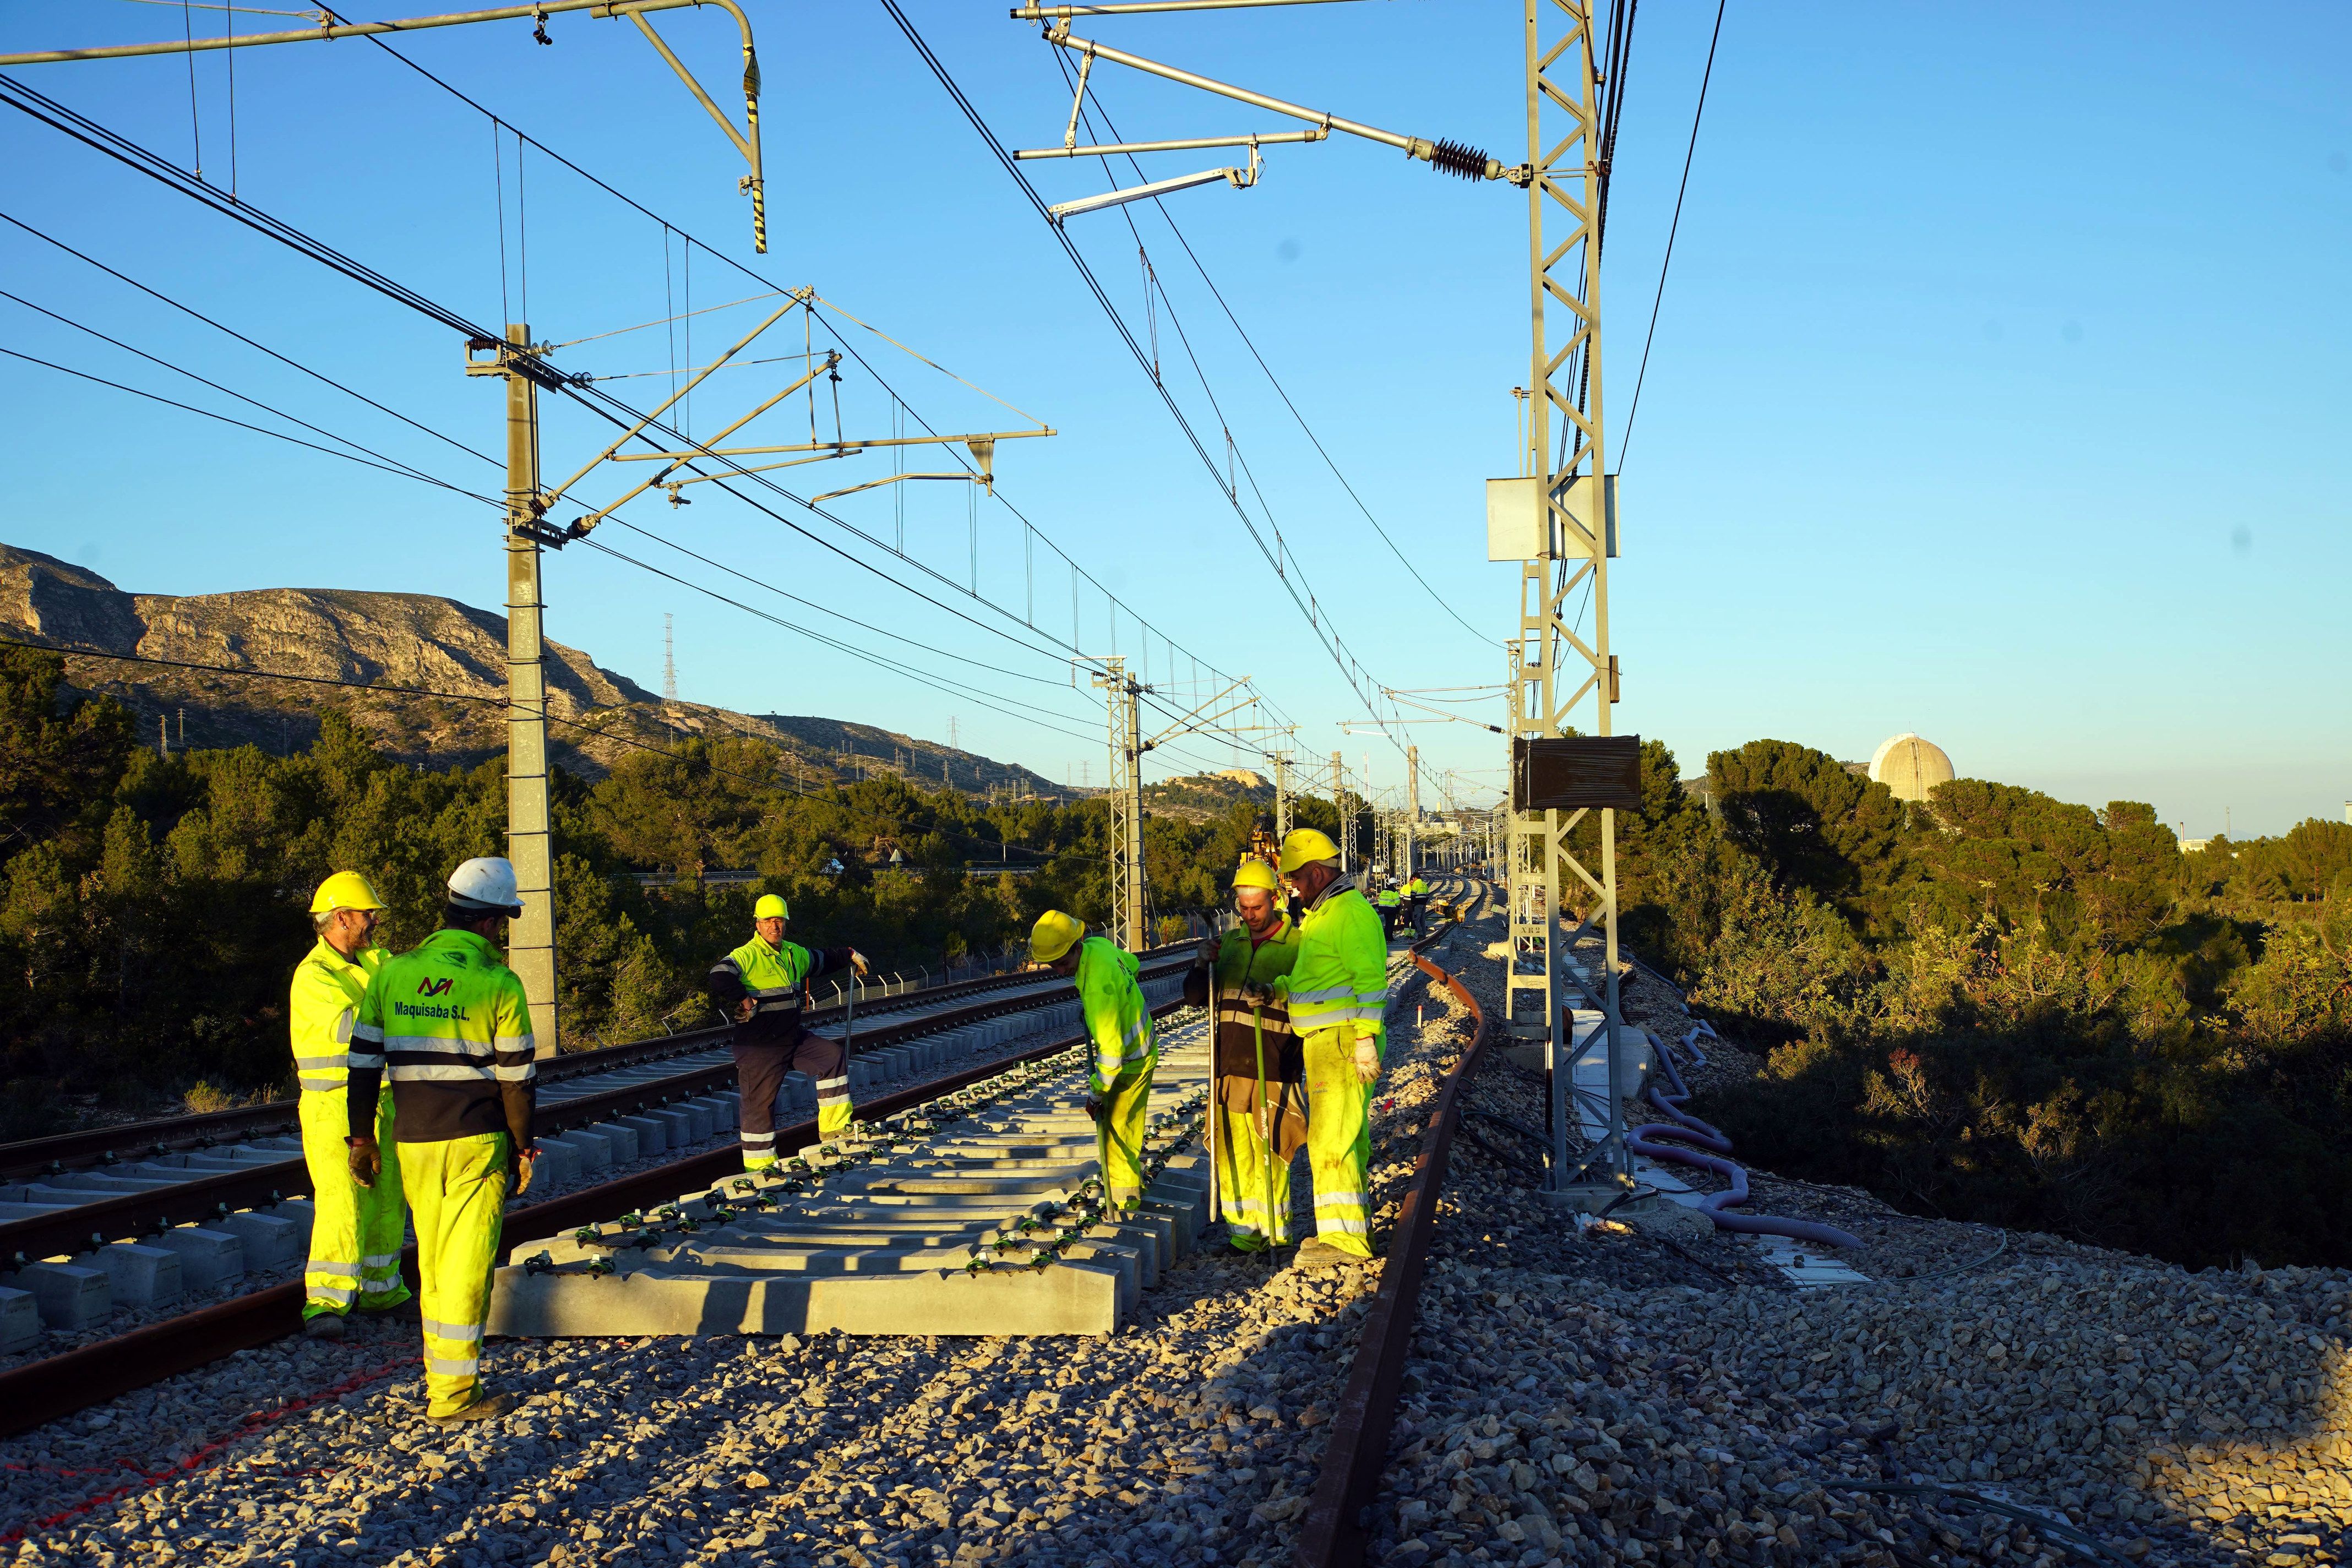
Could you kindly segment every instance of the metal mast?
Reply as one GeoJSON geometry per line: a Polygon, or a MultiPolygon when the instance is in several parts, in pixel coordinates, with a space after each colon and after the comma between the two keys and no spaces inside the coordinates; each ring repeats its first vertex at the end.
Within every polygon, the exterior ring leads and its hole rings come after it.
{"type": "Polygon", "coordinates": [[[1109,784],[1107,795],[1112,927],[1115,938],[1129,952],[1141,952],[1145,944],[1145,882],[1141,837],[1140,758],[1142,751],[1138,700],[1141,688],[1125,673],[1123,658],[1114,656],[1104,658],[1105,671],[1093,677],[1093,685],[1106,689],[1108,738],[1109,784]]]}
{"type": "MultiPolygon", "coordinates": [[[[509,923],[508,962],[522,982],[529,1004],[537,1056],[553,1057],[559,1047],[550,809],[549,805],[541,547],[535,533],[541,528],[536,384],[508,352],[499,361],[507,383],[508,486],[507,582],[509,694],[508,858],[515,868],[522,915],[509,923]]],[[[509,323],[506,341],[510,349],[528,354],[530,336],[526,323],[509,323]]]]}
{"type": "Polygon", "coordinates": [[[1418,744],[1408,744],[1407,751],[1406,811],[1402,847],[1402,876],[1409,880],[1416,872],[1415,845],[1419,820],[1418,795],[1418,744]]]}
{"type": "Polygon", "coordinates": [[[1289,754],[1287,750],[1277,750],[1274,754],[1276,779],[1275,837],[1277,847],[1291,829],[1292,818],[1289,776],[1289,754]]]}
{"type": "MultiPolygon", "coordinates": [[[[1533,478],[1536,531],[1521,567],[1518,629],[1508,648],[1512,742],[1563,735],[1580,705],[1591,700],[1589,733],[1610,734],[1616,683],[1610,637],[1608,563],[1616,533],[1605,460],[1601,342],[1601,249],[1597,226],[1602,185],[1600,58],[1592,0],[1523,0],[1531,349],[1523,471],[1533,478]],[[1589,589],[1592,622],[1589,639],[1569,623],[1572,595],[1589,589]],[[1556,12],[1567,31],[1547,45],[1542,23],[1556,12]]],[[[1570,1080],[1566,951],[1577,935],[1597,928],[1604,942],[1604,968],[1586,986],[1603,1014],[1613,1090],[1619,1049],[1618,911],[1612,810],[1600,810],[1598,876],[1571,855],[1567,837],[1583,813],[1513,811],[1507,846],[1513,964],[1507,982],[1511,1033],[1544,1042],[1550,1082],[1553,1191],[1574,1198],[1615,1196],[1632,1178],[1618,1098],[1609,1093],[1607,1134],[1581,1169],[1570,1172],[1570,1080]],[[1582,884],[1593,908],[1577,934],[1559,931],[1563,869],[1582,884]],[[1578,1184],[1589,1171],[1601,1179],[1578,1184]]]]}
{"type": "Polygon", "coordinates": [[[1352,858],[1353,818],[1345,803],[1343,752],[1336,749],[1331,755],[1333,802],[1339,820],[1339,840],[1340,850],[1341,870],[1343,876],[1349,875],[1352,858]]]}

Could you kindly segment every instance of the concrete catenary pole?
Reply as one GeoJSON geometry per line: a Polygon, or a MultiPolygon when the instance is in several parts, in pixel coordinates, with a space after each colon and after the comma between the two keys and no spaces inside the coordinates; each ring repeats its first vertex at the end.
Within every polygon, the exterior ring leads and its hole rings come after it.
{"type": "MultiPolygon", "coordinates": [[[[536,1052],[542,1058],[559,1050],[552,865],[548,777],[541,547],[533,536],[541,510],[536,386],[509,353],[501,356],[507,383],[508,531],[506,534],[509,689],[508,855],[515,868],[523,914],[509,923],[508,962],[522,982],[530,1005],[536,1052]]],[[[509,323],[506,339],[511,350],[527,351],[530,336],[526,323],[509,323]]]]}

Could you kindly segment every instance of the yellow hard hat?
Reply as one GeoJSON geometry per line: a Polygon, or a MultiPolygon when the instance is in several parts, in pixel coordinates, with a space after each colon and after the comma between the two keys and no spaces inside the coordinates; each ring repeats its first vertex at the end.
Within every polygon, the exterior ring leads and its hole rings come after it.
{"type": "Polygon", "coordinates": [[[1329,837],[1318,830],[1302,827],[1295,829],[1286,836],[1280,847],[1279,869],[1287,877],[1309,863],[1339,859],[1339,848],[1329,837]]]}
{"type": "Polygon", "coordinates": [[[772,918],[789,919],[789,909],[787,901],[781,896],[773,894],[763,894],[755,902],[754,920],[772,918]]]}
{"type": "Polygon", "coordinates": [[[1242,859],[1230,884],[1234,889],[1257,889],[1278,893],[1280,889],[1275,868],[1261,858],[1248,857],[1242,859]]]}
{"type": "Polygon", "coordinates": [[[315,915],[343,910],[379,910],[387,908],[365,876],[357,871],[341,871],[331,875],[320,885],[310,907],[310,912],[315,915]]]}
{"type": "Polygon", "coordinates": [[[1030,947],[1033,961],[1050,963],[1061,960],[1084,935],[1084,925],[1074,917],[1059,910],[1050,910],[1039,917],[1033,930],[1030,947]]]}

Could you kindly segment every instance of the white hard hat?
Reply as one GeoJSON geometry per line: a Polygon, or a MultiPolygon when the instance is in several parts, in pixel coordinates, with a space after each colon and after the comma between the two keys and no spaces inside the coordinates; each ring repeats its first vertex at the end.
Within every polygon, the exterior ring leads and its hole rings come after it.
{"type": "Polygon", "coordinates": [[[522,913],[514,868],[507,858],[497,857],[470,858],[459,865],[447,882],[450,903],[461,910],[481,912],[496,910],[515,918],[522,913]]]}

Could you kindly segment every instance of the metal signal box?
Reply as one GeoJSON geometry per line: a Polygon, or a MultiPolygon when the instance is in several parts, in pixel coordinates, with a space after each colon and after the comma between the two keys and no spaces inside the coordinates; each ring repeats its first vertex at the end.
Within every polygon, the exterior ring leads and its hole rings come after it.
{"type": "MultiPolygon", "coordinates": [[[[1531,559],[1586,559],[1591,552],[1575,529],[1555,522],[1549,539],[1544,536],[1538,488],[1541,481],[1535,478],[1491,479],[1486,482],[1489,561],[1522,561],[1531,559]]],[[[1580,475],[1569,486],[1562,507],[1588,536],[1601,537],[1594,525],[1593,482],[1590,475],[1580,475]]],[[[1609,475],[1603,491],[1606,554],[1612,560],[1619,555],[1617,526],[1618,477],[1609,475]]]]}

